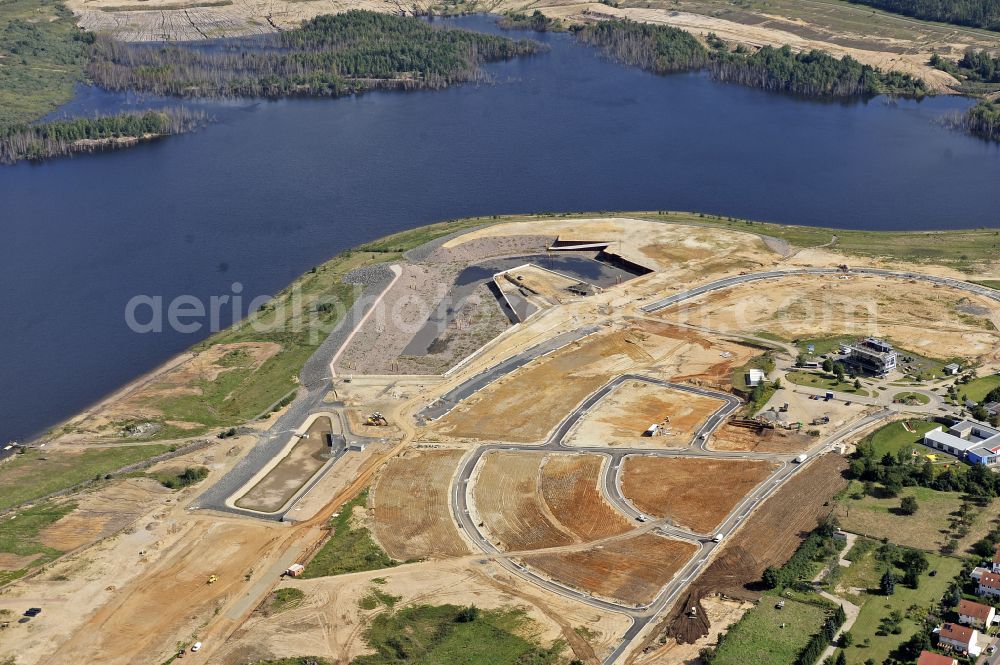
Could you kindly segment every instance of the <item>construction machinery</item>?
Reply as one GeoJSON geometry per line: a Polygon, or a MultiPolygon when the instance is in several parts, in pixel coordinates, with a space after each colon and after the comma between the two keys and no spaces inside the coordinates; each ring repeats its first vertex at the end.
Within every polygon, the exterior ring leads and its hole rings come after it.
{"type": "Polygon", "coordinates": [[[377,427],[388,426],[388,421],[384,415],[377,411],[367,417],[365,424],[368,426],[373,426],[377,427]]]}
{"type": "Polygon", "coordinates": [[[207,579],[207,584],[211,585],[218,581],[219,577],[215,574],[213,574],[207,579]]]}

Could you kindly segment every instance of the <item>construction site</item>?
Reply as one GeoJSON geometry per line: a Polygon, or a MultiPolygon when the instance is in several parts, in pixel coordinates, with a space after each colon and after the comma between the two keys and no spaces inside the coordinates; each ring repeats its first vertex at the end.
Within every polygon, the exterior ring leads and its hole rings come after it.
{"type": "MultiPolygon", "coordinates": [[[[159,663],[181,654],[221,665],[310,657],[345,664],[378,653],[371,628],[415,608],[443,605],[517,614],[519,636],[540,649],[558,648],[551,661],[609,665],[687,662],[753,605],[764,568],[783,565],[845,486],[846,454],[859,439],[883,423],[945,406],[931,384],[906,387],[929,400],[892,401],[901,373],[866,380],[865,394],[795,382],[800,339],[875,334],[929,358],[964,357],[984,370],[998,366],[1000,300],[967,289],[947,267],[914,274],[911,267],[845,257],[824,248],[799,248],[749,232],[635,218],[504,220],[468,226],[393,254],[391,267],[311,361],[320,371],[301,375],[295,396],[261,417],[211,437],[167,439],[156,463],[52,498],[61,515],[32,536],[45,556],[0,552],[0,570],[19,571],[0,590],[0,610],[39,605],[43,613],[0,631],[0,655],[16,654],[16,665],[57,662],[159,663]],[[162,479],[188,478],[192,467],[205,468],[198,481],[171,486],[162,479]]],[[[247,372],[258,371],[279,349],[244,343],[180,357],[159,375],[82,416],[79,428],[47,443],[47,452],[121,444],[120,421],[148,417],[164,390],[188,394],[227,371],[221,359],[236,351],[247,372]]]]}

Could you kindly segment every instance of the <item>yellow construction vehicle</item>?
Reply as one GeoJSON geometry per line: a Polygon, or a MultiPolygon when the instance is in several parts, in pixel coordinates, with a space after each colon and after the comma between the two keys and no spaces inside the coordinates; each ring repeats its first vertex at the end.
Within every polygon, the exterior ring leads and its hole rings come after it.
{"type": "Polygon", "coordinates": [[[207,584],[211,585],[218,581],[219,577],[215,574],[213,574],[207,579],[207,584]]]}
{"type": "Polygon", "coordinates": [[[388,425],[388,421],[381,413],[376,411],[367,417],[365,424],[369,426],[374,426],[379,427],[388,425]]]}

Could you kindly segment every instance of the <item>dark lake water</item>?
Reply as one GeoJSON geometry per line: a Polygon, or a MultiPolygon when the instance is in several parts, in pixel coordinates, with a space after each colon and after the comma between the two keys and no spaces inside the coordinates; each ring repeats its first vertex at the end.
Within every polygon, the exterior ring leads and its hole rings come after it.
{"type": "MultiPolygon", "coordinates": [[[[845,104],[815,103],[713,82],[700,75],[658,77],[607,62],[566,35],[534,35],[552,45],[551,53],[488,67],[497,83],[431,92],[371,94],[350,99],[207,104],[218,122],[199,132],[126,151],[0,168],[0,313],[0,439],[28,437],[70,415],[197,341],[205,334],[135,334],[124,324],[124,305],[136,294],[207,297],[227,293],[239,281],[246,297],[276,292],[299,274],[341,250],[385,234],[447,218],[484,214],[571,210],[688,209],[783,222],[871,229],[957,228],[1000,225],[1000,148],[941,127],[940,118],[967,108],[968,100],[945,98],[893,103],[883,99],[845,104]]],[[[78,111],[109,110],[129,103],[129,97],[85,90],[69,108],[78,111]]],[[[495,30],[492,18],[468,17],[453,22],[476,29],[495,30]]]]}

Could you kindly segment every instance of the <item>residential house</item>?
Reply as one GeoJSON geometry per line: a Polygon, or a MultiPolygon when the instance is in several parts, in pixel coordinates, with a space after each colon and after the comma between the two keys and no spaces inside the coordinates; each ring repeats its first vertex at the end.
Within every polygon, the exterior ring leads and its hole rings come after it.
{"type": "Polygon", "coordinates": [[[958,661],[954,658],[947,656],[927,651],[922,651],[917,661],[917,665],[957,665],[958,661]]]}
{"type": "Polygon", "coordinates": [[[982,629],[988,628],[993,622],[996,612],[994,607],[980,603],[963,599],[957,604],[956,611],[959,616],[960,623],[982,629]]]}
{"type": "Polygon", "coordinates": [[[939,637],[939,644],[971,655],[978,655],[980,649],[978,646],[978,639],[979,635],[978,630],[952,623],[945,623],[938,629],[939,637]]]}
{"type": "Polygon", "coordinates": [[[979,576],[977,594],[983,596],[995,597],[1000,596],[1000,574],[989,572],[984,572],[979,576]]]}

